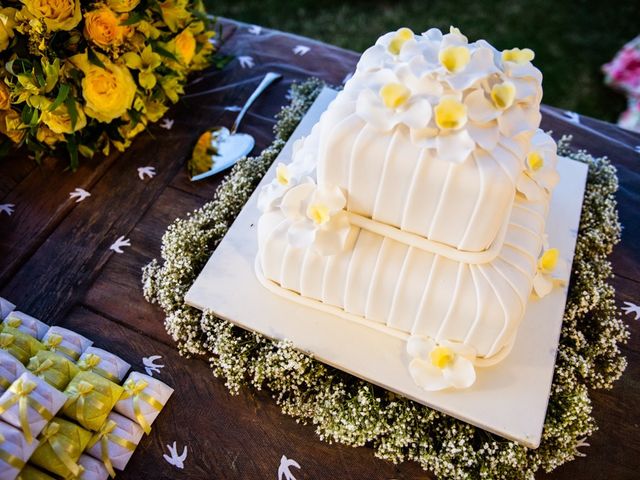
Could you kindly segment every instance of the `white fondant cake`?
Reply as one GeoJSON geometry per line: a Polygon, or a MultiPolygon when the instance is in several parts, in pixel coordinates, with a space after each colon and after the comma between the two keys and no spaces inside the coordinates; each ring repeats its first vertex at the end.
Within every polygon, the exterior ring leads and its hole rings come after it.
{"type": "Polygon", "coordinates": [[[550,194],[558,179],[555,141],[539,129],[542,73],[532,65],[533,51],[516,49],[499,52],[482,39],[471,44],[455,27],[446,35],[434,28],[418,36],[406,28],[385,35],[363,54],[355,73],[306,138],[296,142],[290,164],[278,164],[276,178],[261,190],[258,203],[263,212],[258,225],[259,250],[255,270],[264,285],[276,293],[408,340],[409,369],[416,383],[428,390],[469,387],[475,381],[475,366],[493,365],[509,353],[532,290],[542,297],[554,286],[559,251],[546,245],[544,230],[550,194]]]}

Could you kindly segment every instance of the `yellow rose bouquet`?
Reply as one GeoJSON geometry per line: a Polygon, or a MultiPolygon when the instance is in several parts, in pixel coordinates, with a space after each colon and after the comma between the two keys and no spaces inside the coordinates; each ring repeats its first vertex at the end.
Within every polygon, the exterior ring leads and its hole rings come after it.
{"type": "Polygon", "coordinates": [[[91,157],[98,152],[106,154],[114,147],[121,151],[128,147],[135,136],[146,128],[149,123],[158,121],[183,92],[189,74],[207,67],[215,55],[213,23],[206,14],[201,0],[101,0],[97,1],[73,0],[10,0],[0,2],[0,157],[23,145],[33,152],[37,161],[47,154],[61,153],[69,157],[72,168],[76,168],[80,157],[91,157]]]}

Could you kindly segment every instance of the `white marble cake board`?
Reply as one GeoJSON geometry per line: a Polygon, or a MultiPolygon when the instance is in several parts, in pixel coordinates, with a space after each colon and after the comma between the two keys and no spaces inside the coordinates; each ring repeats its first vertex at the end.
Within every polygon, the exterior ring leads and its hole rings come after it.
{"type": "MultiPolygon", "coordinates": [[[[405,349],[405,342],[376,330],[285,299],[272,293],[260,284],[254,271],[254,261],[257,250],[256,226],[258,221],[257,194],[254,192],[186,296],[187,303],[200,309],[207,310],[242,327],[276,339],[288,339],[297,348],[312,355],[321,361],[452,416],[532,448],[537,448],[540,442],[548,402],[567,291],[559,287],[543,299],[530,301],[513,349],[509,356],[499,364],[488,368],[477,368],[477,382],[470,389],[427,392],[415,385],[407,369],[409,359],[405,349]]],[[[554,192],[547,225],[550,244],[559,248],[564,259],[570,264],[573,258],[587,173],[586,165],[560,157],[559,168],[561,180],[554,192]]],[[[288,163],[293,141],[308,133],[338,92],[325,88],[297,128],[280,155],[288,163]]],[[[262,183],[274,179],[276,160],[262,183]]]]}

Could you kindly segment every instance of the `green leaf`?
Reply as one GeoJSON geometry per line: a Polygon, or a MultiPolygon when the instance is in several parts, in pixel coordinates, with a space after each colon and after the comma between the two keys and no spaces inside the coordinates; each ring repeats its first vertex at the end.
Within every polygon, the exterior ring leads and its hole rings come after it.
{"type": "Polygon", "coordinates": [[[75,100],[71,97],[67,96],[64,102],[71,117],[72,127],[72,129],[75,128],[76,123],[78,119],[78,113],[75,100]]]}
{"type": "Polygon", "coordinates": [[[78,167],[79,163],[78,158],[78,149],[77,140],[75,134],[69,134],[65,136],[67,149],[69,154],[70,160],[70,167],[72,171],[76,171],[78,167]]]}
{"type": "Polygon", "coordinates": [[[25,105],[21,113],[21,121],[26,125],[30,126],[36,124],[38,119],[38,109],[28,105],[25,105]]]}
{"type": "Polygon", "coordinates": [[[15,59],[11,60],[5,64],[5,69],[12,75],[17,76],[26,72],[28,72],[32,69],[32,65],[29,60],[20,58],[15,59]]]}
{"type": "Polygon", "coordinates": [[[94,50],[89,48],[88,50],[87,48],[89,62],[101,68],[106,69],[106,67],[94,50]]]}
{"type": "Polygon", "coordinates": [[[56,98],[47,111],[51,112],[58,108],[67,98],[70,91],[70,86],[67,84],[61,84],[56,98]]]}
{"type": "Polygon", "coordinates": [[[40,88],[41,88],[45,87],[46,83],[45,77],[43,72],[42,67],[39,63],[35,63],[37,64],[34,64],[34,75],[37,81],[40,88]]]}
{"type": "Polygon", "coordinates": [[[154,52],[171,59],[177,62],[179,62],[178,58],[171,52],[162,47],[159,44],[155,43],[151,45],[154,51],[154,52]]]}
{"type": "Polygon", "coordinates": [[[143,14],[139,12],[134,12],[130,14],[129,18],[120,23],[121,26],[125,26],[132,25],[139,22],[140,21],[144,18],[143,14]]]}

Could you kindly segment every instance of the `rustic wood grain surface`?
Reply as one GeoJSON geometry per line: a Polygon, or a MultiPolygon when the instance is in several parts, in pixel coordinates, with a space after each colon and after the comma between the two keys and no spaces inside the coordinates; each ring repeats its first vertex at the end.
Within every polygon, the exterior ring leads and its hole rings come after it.
{"type": "MultiPolygon", "coordinates": [[[[171,131],[155,125],[139,137],[126,153],[84,162],[75,174],[65,170],[65,161],[49,159],[38,167],[21,153],[0,162],[0,204],[15,204],[14,215],[0,214],[0,296],[12,300],[21,309],[49,323],[69,327],[93,339],[96,345],[115,352],[143,372],[142,358],[158,354],[164,367],[157,376],[177,390],[119,479],[274,479],[283,454],[299,463],[302,469],[291,469],[298,480],[352,479],[373,480],[434,478],[412,463],[396,466],[375,458],[370,450],[320,442],[311,426],[304,426],[283,415],[266,393],[247,390],[231,397],[221,381],[214,378],[204,360],[180,358],[164,329],[162,311],[144,301],[141,291],[141,268],[160,253],[161,237],[168,224],[210,200],[223,175],[193,185],[184,170],[186,159],[199,134],[210,125],[231,124],[236,113],[227,108],[241,105],[267,71],[281,72],[285,77],[254,104],[241,128],[256,137],[256,152],[271,143],[274,114],[287,102],[286,93],[292,82],[315,76],[337,86],[354,70],[358,54],[300,37],[264,29],[256,36],[246,25],[224,20],[224,52],[236,57],[223,71],[208,71],[193,80],[184,98],[165,116],[175,122],[171,131]],[[165,462],[162,455],[175,440],[180,452],[185,444],[189,452],[183,471],[165,462]],[[109,248],[121,235],[131,241],[120,255],[109,248]],[[92,194],[79,204],[68,195],[79,186],[92,194]],[[155,167],[156,176],[140,180],[138,167],[155,167]],[[310,48],[305,55],[295,54],[293,50],[299,44],[310,48]]],[[[553,130],[555,137],[572,133],[574,146],[612,158],[620,176],[619,207],[624,239],[613,255],[617,301],[640,304],[640,224],[637,213],[640,202],[640,136],[603,122],[579,116],[576,123],[567,112],[544,106],[543,128],[553,130]]],[[[633,337],[624,350],[630,363],[627,372],[612,391],[593,393],[593,406],[599,429],[584,452],[588,455],[539,478],[561,479],[636,479],[640,470],[640,320],[627,316],[633,337]]]]}

